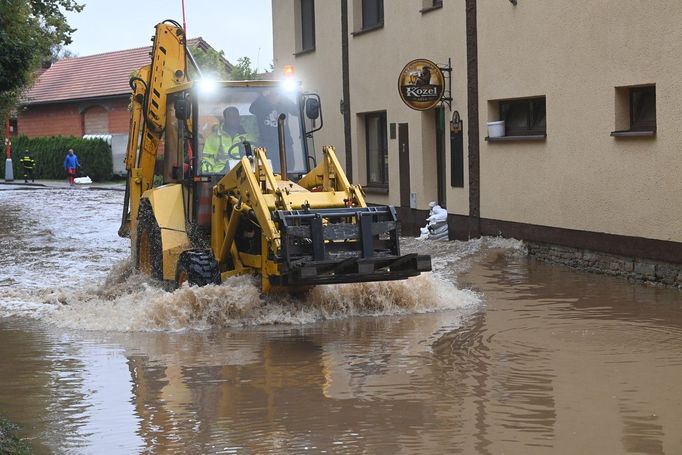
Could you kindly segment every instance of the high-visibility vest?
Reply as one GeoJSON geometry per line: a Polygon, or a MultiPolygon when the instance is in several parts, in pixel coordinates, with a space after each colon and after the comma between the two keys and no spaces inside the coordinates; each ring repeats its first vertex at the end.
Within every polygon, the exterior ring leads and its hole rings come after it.
{"type": "Polygon", "coordinates": [[[23,165],[24,169],[28,170],[33,168],[35,164],[35,160],[30,157],[31,156],[25,155],[20,159],[20,163],[23,165]]]}
{"type": "Polygon", "coordinates": [[[200,163],[200,173],[222,173],[229,159],[236,159],[237,156],[244,156],[244,151],[243,146],[235,146],[236,144],[240,144],[245,141],[255,144],[255,139],[253,135],[243,130],[235,135],[230,135],[220,127],[216,132],[208,136],[205,142],[200,163]],[[234,145],[230,155],[227,154],[234,145]]]}

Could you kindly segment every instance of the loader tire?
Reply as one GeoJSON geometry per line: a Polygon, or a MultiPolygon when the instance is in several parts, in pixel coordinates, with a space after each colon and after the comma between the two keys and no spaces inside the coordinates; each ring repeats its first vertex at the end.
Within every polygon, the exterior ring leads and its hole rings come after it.
{"type": "Polygon", "coordinates": [[[139,209],[137,233],[136,260],[136,266],[139,271],[157,280],[163,281],[163,260],[161,232],[152,210],[151,205],[147,202],[142,202],[139,209]]]}
{"type": "Polygon", "coordinates": [[[210,284],[215,284],[217,285],[221,283],[221,277],[218,264],[210,250],[189,250],[181,253],[176,269],[176,286],[180,287],[183,283],[188,282],[190,286],[204,286],[210,284]]]}

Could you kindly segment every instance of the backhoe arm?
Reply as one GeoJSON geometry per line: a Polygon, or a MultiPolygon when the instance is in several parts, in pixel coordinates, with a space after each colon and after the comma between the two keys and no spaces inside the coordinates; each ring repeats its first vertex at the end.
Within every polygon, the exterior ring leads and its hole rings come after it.
{"type": "Polygon", "coordinates": [[[129,137],[125,162],[128,173],[127,189],[121,228],[118,235],[128,236],[137,218],[140,200],[144,192],[152,187],[158,147],[166,124],[166,104],[168,91],[173,88],[188,81],[186,66],[185,33],[178,23],[167,21],[157,25],[151,56],[152,64],[143,67],[131,77],[130,84],[133,91],[131,97],[131,117],[129,129],[129,137]]]}

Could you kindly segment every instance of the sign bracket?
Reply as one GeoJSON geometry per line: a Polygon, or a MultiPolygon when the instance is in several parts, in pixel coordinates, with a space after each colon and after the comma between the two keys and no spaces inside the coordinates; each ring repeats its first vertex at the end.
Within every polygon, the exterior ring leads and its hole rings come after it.
{"type": "Polygon", "coordinates": [[[452,100],[453,102],[451,85],[452,73],[451,58],[448,58],[447,64],[439,64],[438,67],[442,72],[447,74],[447,89],[444,93],[444,96],[440,99],[443,103],[447,104],[449,112],[452,110],[452,100]]]}

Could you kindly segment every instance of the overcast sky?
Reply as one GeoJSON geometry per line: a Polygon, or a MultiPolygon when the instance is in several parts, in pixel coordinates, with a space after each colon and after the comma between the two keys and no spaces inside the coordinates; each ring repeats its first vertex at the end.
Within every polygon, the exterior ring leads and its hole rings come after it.
{"type": "MultiPolygon", "coordinates": [[[[78,30],[72,35],[73,43],[66,48],[80,56],[152,45],[150,39],[154,33],[154,25],[166,19],[172,19],[182,24],[182,0],[80,0],[87,5],[81,13],[67,15],[68,23],[78,30]]],[[[223,50],[228,60],[233,63],[241,56],[251,57],[252,66],[267,70],[273,61],[271,0],[185,0],[186,23],[189,38],[201,37],[217,50],[223,50]]]]}

